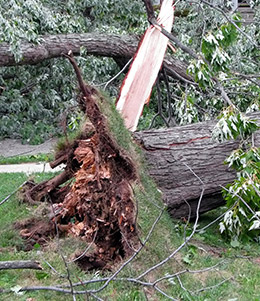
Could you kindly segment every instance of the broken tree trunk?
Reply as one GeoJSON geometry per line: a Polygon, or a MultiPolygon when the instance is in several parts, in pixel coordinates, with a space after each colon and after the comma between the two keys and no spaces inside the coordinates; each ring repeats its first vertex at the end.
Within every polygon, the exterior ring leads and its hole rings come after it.
{"type": "MultiPolygon", "coordinates": [[[[142,147],[146,158],[148,162],[148,169],[150,174],[155,180],[159,188],[163,192],[165,203],[167,204],[170,214],[175,218],[187,218],[191,213],[191,218],[195,218],[198,200],[204,187],[204,192],[202,202],[200,208],[200,213],[206,212],[222,205],[225,203],[221,195],[221,187],[231,183],[236,178],[236,173],[223,163],[225,159],[229,156],[231,152],[239,147],[239,141],[229,141],[221,143],[213,142],[211,138],[212,131],[216,123],[215,121],[208,121],[189,125],[172,128],[139,132],[134,134],[136,139],[142,147]]],[[[254,134],[255,146],[260,146],[260,133],[259,131],[254,134]]],[[[256,113],[251,115],[253,119],[260,120],[260,113],[256,113]]]]}
{"type": "MultiPolygon", "coordinates": [[[[152,88],[156,80],[163,61],[167,46],[168,40],[157,28],[151,25],[147,30],[143,38],[135,55],[134,59],[121,87],[120,94],[117,104],[117,108],[121,113],[127,128],[132,131],[135,131],[137,127],[139,119],[142,113],[144,104],[149,102],[152,88]]],[[[173,15],[174,9],[172,0],[165,0],[161,7],[160,13],[157,20],[166,30],[170,31],[173,23],[173,15]]]]}

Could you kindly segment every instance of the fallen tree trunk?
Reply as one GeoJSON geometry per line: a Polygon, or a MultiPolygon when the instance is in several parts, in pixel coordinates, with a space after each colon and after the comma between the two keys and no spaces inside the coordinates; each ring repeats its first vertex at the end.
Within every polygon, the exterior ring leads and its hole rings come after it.
{"type": "MultiPolygon", "coordinates": [[[[187,218],[191,213],[191,218],[195,217],[198,200],[204,188],[203,198],[200,209],[200,213],[208,211],[223,205],[224,201],[221,195],[221,187],[230,183],[236,178],[236,173],[223,163],[225,159],[229,156],[231,152],[239,147],[239,141],[229,141],[222,143],[217,143],[212,141],[211,136],[212,131],[216,123],[215,121],[209,121],[200,123],[172,128],[139,132],[134,134],[136,139],[142,147],[146,158],[148,162],[148,169],[150,174],[155,180],[159,188],[163,193],[165,201],[172,216],[176,218],[187,218]]],[[[254,135],[255,141],[255,146],[260,146],[260,133],[259,131],[254,135]]],[[[260,113],[254,113],[251,118],[260,120],[260,113]]]]}
{"type": "MultiPolygon", "coordinates": [[[[22,55],[22,60],[16,62],[13,54],[10,49],[10,45],[4,42],[0,44],[0,66],[31,65],[36,64],[48,59],[60,57],[70,51],[72,51],[74,55],[80,55],[80,47],[86,47],[89,55],[93,55],[114,58],[116,62],[121,60],[126,61],[133,57],[138,47],[139,39],[137,36],[126,35],[122,36],[114,34],[86,33],[82,34],[70,34],[50,35],[42,36],[42,43],[37,45],[25,41],[21,42],[20,50],[22,55]]],[[[173,77],[186,80],[193,81],[192,77],[186,74],[187,65],[180,61],[171,57],[166,57],[164,60],[164,64],[168,74],[173,77]]]]}

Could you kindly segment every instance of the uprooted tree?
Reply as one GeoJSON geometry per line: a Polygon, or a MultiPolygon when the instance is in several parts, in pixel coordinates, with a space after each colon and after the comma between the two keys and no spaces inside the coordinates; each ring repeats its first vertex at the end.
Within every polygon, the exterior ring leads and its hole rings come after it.
{"type": "MultiPolygon", "coordinates": [[[[103,268],[111,261],[116,261],[132,253],[132,247],[137,243],[136,210],[131,187],[131,183],[137,179],[136,167],[133,161],[117,144],[108,129],[106,120],[99,108],[98,102],[105,101],[98,91],[85,83],[74,58],[70,55],[66,55],[75,69],[81,92],[79,99],[79,105],[89,121],[84,125],[84,129],[78,138],[72,142],[68,142],[57,155],[56,161],[51,165],[55,166],[61,163],[66,163],[65,169],[61,174],[50,180],[24,190],[25,198],[30,202],[39,201],[47,197],[53,205],[53,218],[49,228],[55,229],[55,224],[61,233],[71,233],[88,241],[94,241],[98,251],[94,254],[80,257],[77,262],[83,269],[90,270],[96,268],[103,268]],[[59,186],[72,178],[76,178],[74,182],[61,187],[59,186]]],[[[38,233],[37,229],[31,236],[32,241],[38,233]]],[[[30,230],[28,229],[26,236],[30,230]]]]}
{"type": "MultiPolygon", "coordinates": [[[[145,3],[150,23],[170,39],[171,43],[171,51],[176,51],[175,47],[180,48],[185,54],[180,56],[182,60],[178,60],[168,53],[164,60],[163,67],[159,74],[154,94],[158,99],[158,112],[151,121],[151,125],[173,125],[186,122],[204,120],[209,116],[214,117],[223,107],[223,103],[245,111],[248,107],[253,110],[258,108],[259,94],[259,84],[257,72],[258,68],[254,56],[258,50],[257,42],[252,40],[251,36],[257,39],[259,34],[256,30],[249,36],[246,29],[240,30],[241,20],[237,17],[233,18],[232,13],[221,9],[205,1],[199,4],[200,11],[188,6],[189,10],[187,20],[194,27],[194,14],[199,18],[198,31],[203,26],[203,37],[190,39],[191,48],[186,46],[182,38],[178,39],[177,29],[173,36],[158,24],[154,17],[154,13],[150,1],[142,1],[145,3]],[[246,46],[242,53],[252,59],[246,68],[246,74],[242,73],[245,68],[241,54],[229,57],[239,45],[246,42],[246,46]],[[210,20],[216,10],[221,17],[217,23],[204,22],[204,17],[207,12],[210,20]],[[189,58],[188,76],[186,72],[187,65],[184,61],[189,58]],[[239,95],[244,94],[243,101],[239,95]]],[[[164,142],[154,143],[154,139],[165,139],[161,137],[162,132],[156,132],[137,134],[138,138],[142,140],[150,165],[151,174],[155,176],[158,171],[158,182],[167,197],[167,202],[174,216],[186,218],[191,209],[186,202],[190,200],[195,200],[199,197],[202,185],[208,200],[202,212],[213,208],[224,202],[219,196],[220,185],[224,185],[234,177],[229,177],[230,173],[223,169],[221,149],[227,149],[226,155],[233,143],[228,143],[217,146],[210,143],[211,132],[207,129],[206,134],[202,136],[194,133],[201,130],[202,125],[185,128],[176,128],[176,136],[181,136],[183,131],[190,130],[190,135],[185,133],[181,139],[169,136],[169,130],[165,131],[166,138],[164,142]],[[201,167],[202,156],[207,164],[212,161],[216,175],[210,174],[209,180],[204,182],[200,173],[205,171],[207,167],[201,167]],[[179,173],[181,169],[184,176],[179,178],[176,185],[177,189],[168,185],[175,173],[179,173]],[[170,145],[171,150],[178,147],[183,155],[174,155],[165,151],[170,145]],[[182,158],[187,157],[192,158],[193,154],[198,159],[185,162],[182,158]],[[178,214],[176,208],[180,202],[182,208],[178,214]],[[193,151],[192,147],[199,148],[199,154],[193,151]],[[174,199],[175,205],[170,204],[169,199],[174,199]],[[152,142],[147,141],[147,136],[152,137],[152,142]],[[218,157],[212,160],[212,153],[218,157]],[[172,169],[173,175],[167,173],[172,169]],[[226,180],[218,182],[218,178],[226,180]],[[181,147],[188,145],[188,149],[181,147]],[[188,173],[192,178],[187,178],[188,173]],[[176,166],[177,172],[172,166],[176,166]],[[212,203],[213,199],[217,201],[212,203]]],[[[53,76],[62,77],[58,84],[58,88],[50,90],[54,100],[63,98],[63,92],[73,81],[59,72],[59,64],[48,65],[48,59],[59,57],[71,50],[78,55],[84,56],[83,46],[87,48],[87,55],[111,57],[121,68],[134,54],[140,37],[123,35],[106,35],[99,33],[46,35],[46,29],[41,31],[41,36],[28,37],[22,26],[20,35],[27,38],[16,43],[14,39],[6,39],[0,46],[1,57],[0,62],[1,66],[8,66],[47,63],[42,67],[50,70],[54,69],[53,76]]],[[[28,198],[32,200],[39,200],[47,194],[61,193],[63,197],[68,193],[65,186],[58,192],[54,189],[73,177],[80,167],[82,150],[84,143],[75,142],[60,153],[52,165],[57,165],[62,162],[68,163],[65,171],[55,178],[32,188],[28,194],[28,198]]],[[[39,77],[35,82],[29,83],[23,88],[15,90],[18,98],[27,97],[31,93],[36,99],[39,94],[31,92],[38,83],[43,84],[49,75],[39,77]]],[[[16,74],[8,74],[6,67],[3,78],[4,84],[1,90],[4,100],[8,93],[6,87],[8,80],[16,78],[16,74]]],[[[36,105],[28,108],[29,115],[35,118],[46,111],[42,105],[36,105]]],[[[182,19],[176,21],[176,28],[183,34],[182,19]]],[[[2,120],[3,127],[9,128],[10,121],[8,116],[2,120]]],[[[180,9],[184,9],[190,3],[180,0],[180,9]]],[[[83,132],[81,137],[91,139],[92,135],[83,132]]],[[[18,110],[26,105],[15,103],[14,107],[18,110]]],[[[89,69],[81,61],[81,66],[86,74],[89,69]]],[[[43,9],[43,15],[37,17],[41,22],[46,13],[43,9]]],[[[89,131],[93,132],[92,126],[97,126],[93,121],[89,131]]],[[[25,71],[28,76],[33,67],[25,71]]],[[[85,13],[89,18],[91,9],[85,13]]],[[[104,144],[96,148],[103,150],[104,144]]],[[[57,19],[63,20],[62,14],[57,19]]],[[[212,127],[206,123],[205,128],[212,127]]],[[[74,23],[71,19],[67,24],[74,23]]],[[[81,89],[85,94],[82,84],[81,89]]],[[[88,88],[95,94],[94,90],[88,88]]]]}
{"type": "MultiPolygon", "coordinates": [[[[173,300],[166,287],[175,279],[179,282],[181,289],[192,296],[211,287],[204,287],[196,292],[191,292],[183,286],[180,275],[201,272],[181,268],[173,272],[171,259],[184,247],[188,245],[197,230],[200,213],[217,207],[224,203],[220,193],[223,186],[235,179],[235,173],[223,165],[224,158],[235,148],[241,146],[240,150],[229,158],[229,165],[237,167],[239,177],[228,196],[230,208],[228,212],[234,214],[236,225],[243,226],[237,218],[243,216],[250,228],[259,232],[258,202],[259,190],[259,132],[254,133],[249,142],[248,137],[257,127],[245,118],[234,116],[240,110],[248,112],[259,109],[259,67],[256,59],[259,49],[256,40],[259,35],[253,24],[249,30],[241,26],[241,20],[226,7],[222,8],[206,1],[177,1],[181,12],[171,35],[156,18],[150,0],[144,0],[151,27],[170,39],[170,50],[165,57],[151,96],[151,112],[144,110],[143,123],[159,126],[164,125],[176,127],[157,130],[142,131],[133,135],[147,159],[147,168],[163,193],[165,203],[172,215],[188,223],[190,218],[195,218],[191,233],[186,235],[187,223],[184,229],[183,241],[173,251],[168,249],[168,237],[155,247],[167,249],[165,257],[155,256],[153,262],[143,268],[134,263],[135,277],[117,277],[124,267],[149,248],[146,244],[152,236],[165,208],[151,201],[146,208],[149,212],[151,206],[162,212],[148,226],[146,239],[139,238],[137,219],[138,203],[133,187],[138,183],[140,191],[143,187],[139,178],[139,162],[121,147],[108,128],[105,115],[99,108],[108,101],[88,81],[98,82],[105,74],[105,87],[111,83],[110,78],[117,71],[111,60],[98,60],[88,55],[111,57],[125,71],[137,47],[140,36],[114,34],[122,29],[121,19],[115,21],[113,17],[121,13],[120,6],[127,19],[130,7],[138,9],[126,28],[133,32],[143,33],[142,14],[146,17],[140,1],[84,1],[77,6],[61,1],[59,9],[51,2],[46,6],[38,0],[28,20],[12,18],[21,15],[20,10],[27,12],[31,9],[28,1],[18,0],[13,12],[9,11],[5,1],[0,9],[7,11],[3,24],[7,34],[0,46],[0,65],[5,66],[0,89],[1,100],[13,100],[9,106],[0,106],[0,110],[10,112],[0,121],[4,133],[10,132],[11,118],[16,118],[20,122],[28,115],[34,120],[36,132],[44,123],[47,132],[51,131],[45,118],[47,114],[50,121],[55,115],[48,114],[56,104],[74,98],[86,118],[80,133],[71,141],[67,135],[51,166],[66,165],[62,173],[47,181],[37,184],[28,181],[24,189],[24,200],[33,203],[45,200],[49,210],[48,221],[32,219],[16,223],[16,227],[26,240],[28,250],[39,244],[46,244],[46,235],[51,236],[69,233],[91,243],[83,253],[75,253],[72,262],[77,262],[83,270],[110,269],[114,272],[108,277],[97,277],[74,283],[71,278],[67,260],[59,247],[67,272],[68,285],[40,286],[16,288],[16,293],[31,290],[49,290],[70,294],[75,301],[77,293],[101,300],[95,294],[101,292],[113,281],[122,281],[155,290],[163,296],[173,300]],[[181,126],[175,125],[197,121],[204,121],[217,115],[228,104],[229,108],[224,112],[228,117],[219,130],[221,138],[243,138],[239,141],[215,143],[211,140],[214,121],[181,126]],[[102,25],[99,29],[104,32],[111,30],[112,34],[106,35],[96,32],[80,34],[99,14],[91,13],[96,10],[107,17],[109,28],[102,25]],[[69,71],[71,67],[64,58],[60,59],[64,54],[73,65],[79,83],[80,93],[67,91],[75,91],[74,79],[69,71]],[[72,55],[71,50],[78,56],[83,77],[72,55]],[[116,263],[131,254],[130,258],[111,268],[110,262],[116,263]],[[242,208],[248,196],[250,213],[242,208]],[[171,54],[180,48],[184,53],[176,53],[177,59],[171,54]],[[46,7],[55,9],[56,15],[50,14],[46,7]],[[169,262],[169,271],[159,269],[169,262]],[[111,10],[111,3],[121,5],[112,5],[113,14],[102,12],[111,10]],[[84,285],[87,289],[79,290],[75,287],[84,285]],[[243,189],[250,194],[238,195],[243,189]],[[37,100],[29,104],[23,100],[37,100]],[[24,81],[20,81],[18,69],[24,81]],[[10,78],[14,83],[11,89],[10,78]],[[214,19],[217,11],[219,17],[214,19]],[[86,19],[78,17],[83,14],[86,19]],[[95,244],[96,248],[89,248],[95,244]]],[[[31,127],[27,126],[22,136],[30,141],[31,127]]],[[[121,80],[112,85],[112,95],[117,94],[121,80]]],[[[259,121],[259,112],[251,116],[259,121]]],[[[225,279],[216,285],[224,284],[229,279],[225,279]]],[[[239,231],[235,231],[235,239],[238,239],[239,231]]],[[[0,294],[11,291],[0,289],[0,294]]],[[[216,265],[203,270],[216,269],[216,265]]],[[[227,226],[222,223],[222,231],[227,226]]],[[[49,265],[55,273],[59,273],[49,265]]]]}

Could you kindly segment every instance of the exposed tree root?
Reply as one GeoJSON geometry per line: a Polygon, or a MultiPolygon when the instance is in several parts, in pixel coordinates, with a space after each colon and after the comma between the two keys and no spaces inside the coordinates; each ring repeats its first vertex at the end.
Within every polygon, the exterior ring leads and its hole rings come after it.
{"type": "MultiPolygon", "coordinates": [[[[137,231],[135,223],[136,210],[132,195],[131,182],[137,178],[135,166],[132,161],[120,148],[112,137],[108,130],[105,119],[99,109],[96,100],[101,97],[98,92],[84,83],[73,56],[67,56],[75,69],[82,94],[79,101],[80,106],[86,114],[92,125],[86,127],[81,136],[58,153],[52,165],[54,167],[62,163],[67,164],[64,172],[50,180],[31,187],[25,193],[26,198],[31,202],[39,201],[46,197],[52,202],[53,212],[51,226],[52,231],[56,223],[60,232],[72,234],[90,242],[94,241],[96,249],[95,254],[87,254],[76,261],[81,268],[89,270],[99,268],[107,268],[110,263],[119,260],[132,253],[133,247],[137,242],[137,231]],[[61,187],[61,185],[73,178],[74,182],[61,187]]],[[[25,237],[32,235],[32,229],[27,229],[31,225],[26,224],[21,234],[25,237]]]]}
{"type": "Polygon", "coordinates": [[[54,237],[55,233],[55,228],[53,223],[48,223],[48,222],[44,220],[40,220],[35,218],[30,218],[32,219],[28,219],[21,222],[16,222],[14,226],[16,230],[20,230],[20,234],[21,236],[25,241],[25,247],[24,251],[29,251],[33,249],[36,244],[38,244],[42,246],[46,245],[50,239],[50,238],[54,237]]]}

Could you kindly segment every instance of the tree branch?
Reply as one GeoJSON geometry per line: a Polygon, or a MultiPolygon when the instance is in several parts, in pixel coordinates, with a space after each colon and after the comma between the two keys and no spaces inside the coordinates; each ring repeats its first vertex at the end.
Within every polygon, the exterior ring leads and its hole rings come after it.
{"type": "MultiPolygon", "coordinates": [[[[25,41],[21,42],[20,50],[22,54],[22,61],[16,62],[13,54],[10,49],[10,45],[4,42],[0,44],[0,66],[32,65],[40,63],[45,60],[53,58],[57,58],[62,56],[72,50],[74,56],[79,55],[81,47],[85,47],[88,54],[103,57],[111,57],[117,61],[122,59],[127,62],[133,57],[138,47],[139,40],[138,36],[130,35],[102,34],[98,33],[86,33],[82,34],[69,34],[51,35],[41,36],[42,43],[37,45],[25,41]]],[[[187,80],[193,82],[192,77],[186,74],[187,65],[180,61],[169,56],[166,56],[164,60],[164,65],[167,69],[167,73],[174,78],[187,80]]]]}
{"type": "Polygon", "coordinates": [[[42,268],[39,263],[40,262],[27,260],[25,261],[0,261],[0,270],[15,269],[31,269],[42,270],[42,268]]]}
{"type": "Polygon", "coordinates": [[[148,19],[149,21],[154,18],[155,18],[155,16],[153,6],[151,2],[151,0],[143,0],[144,3],[146,8],[148,19]]]}

